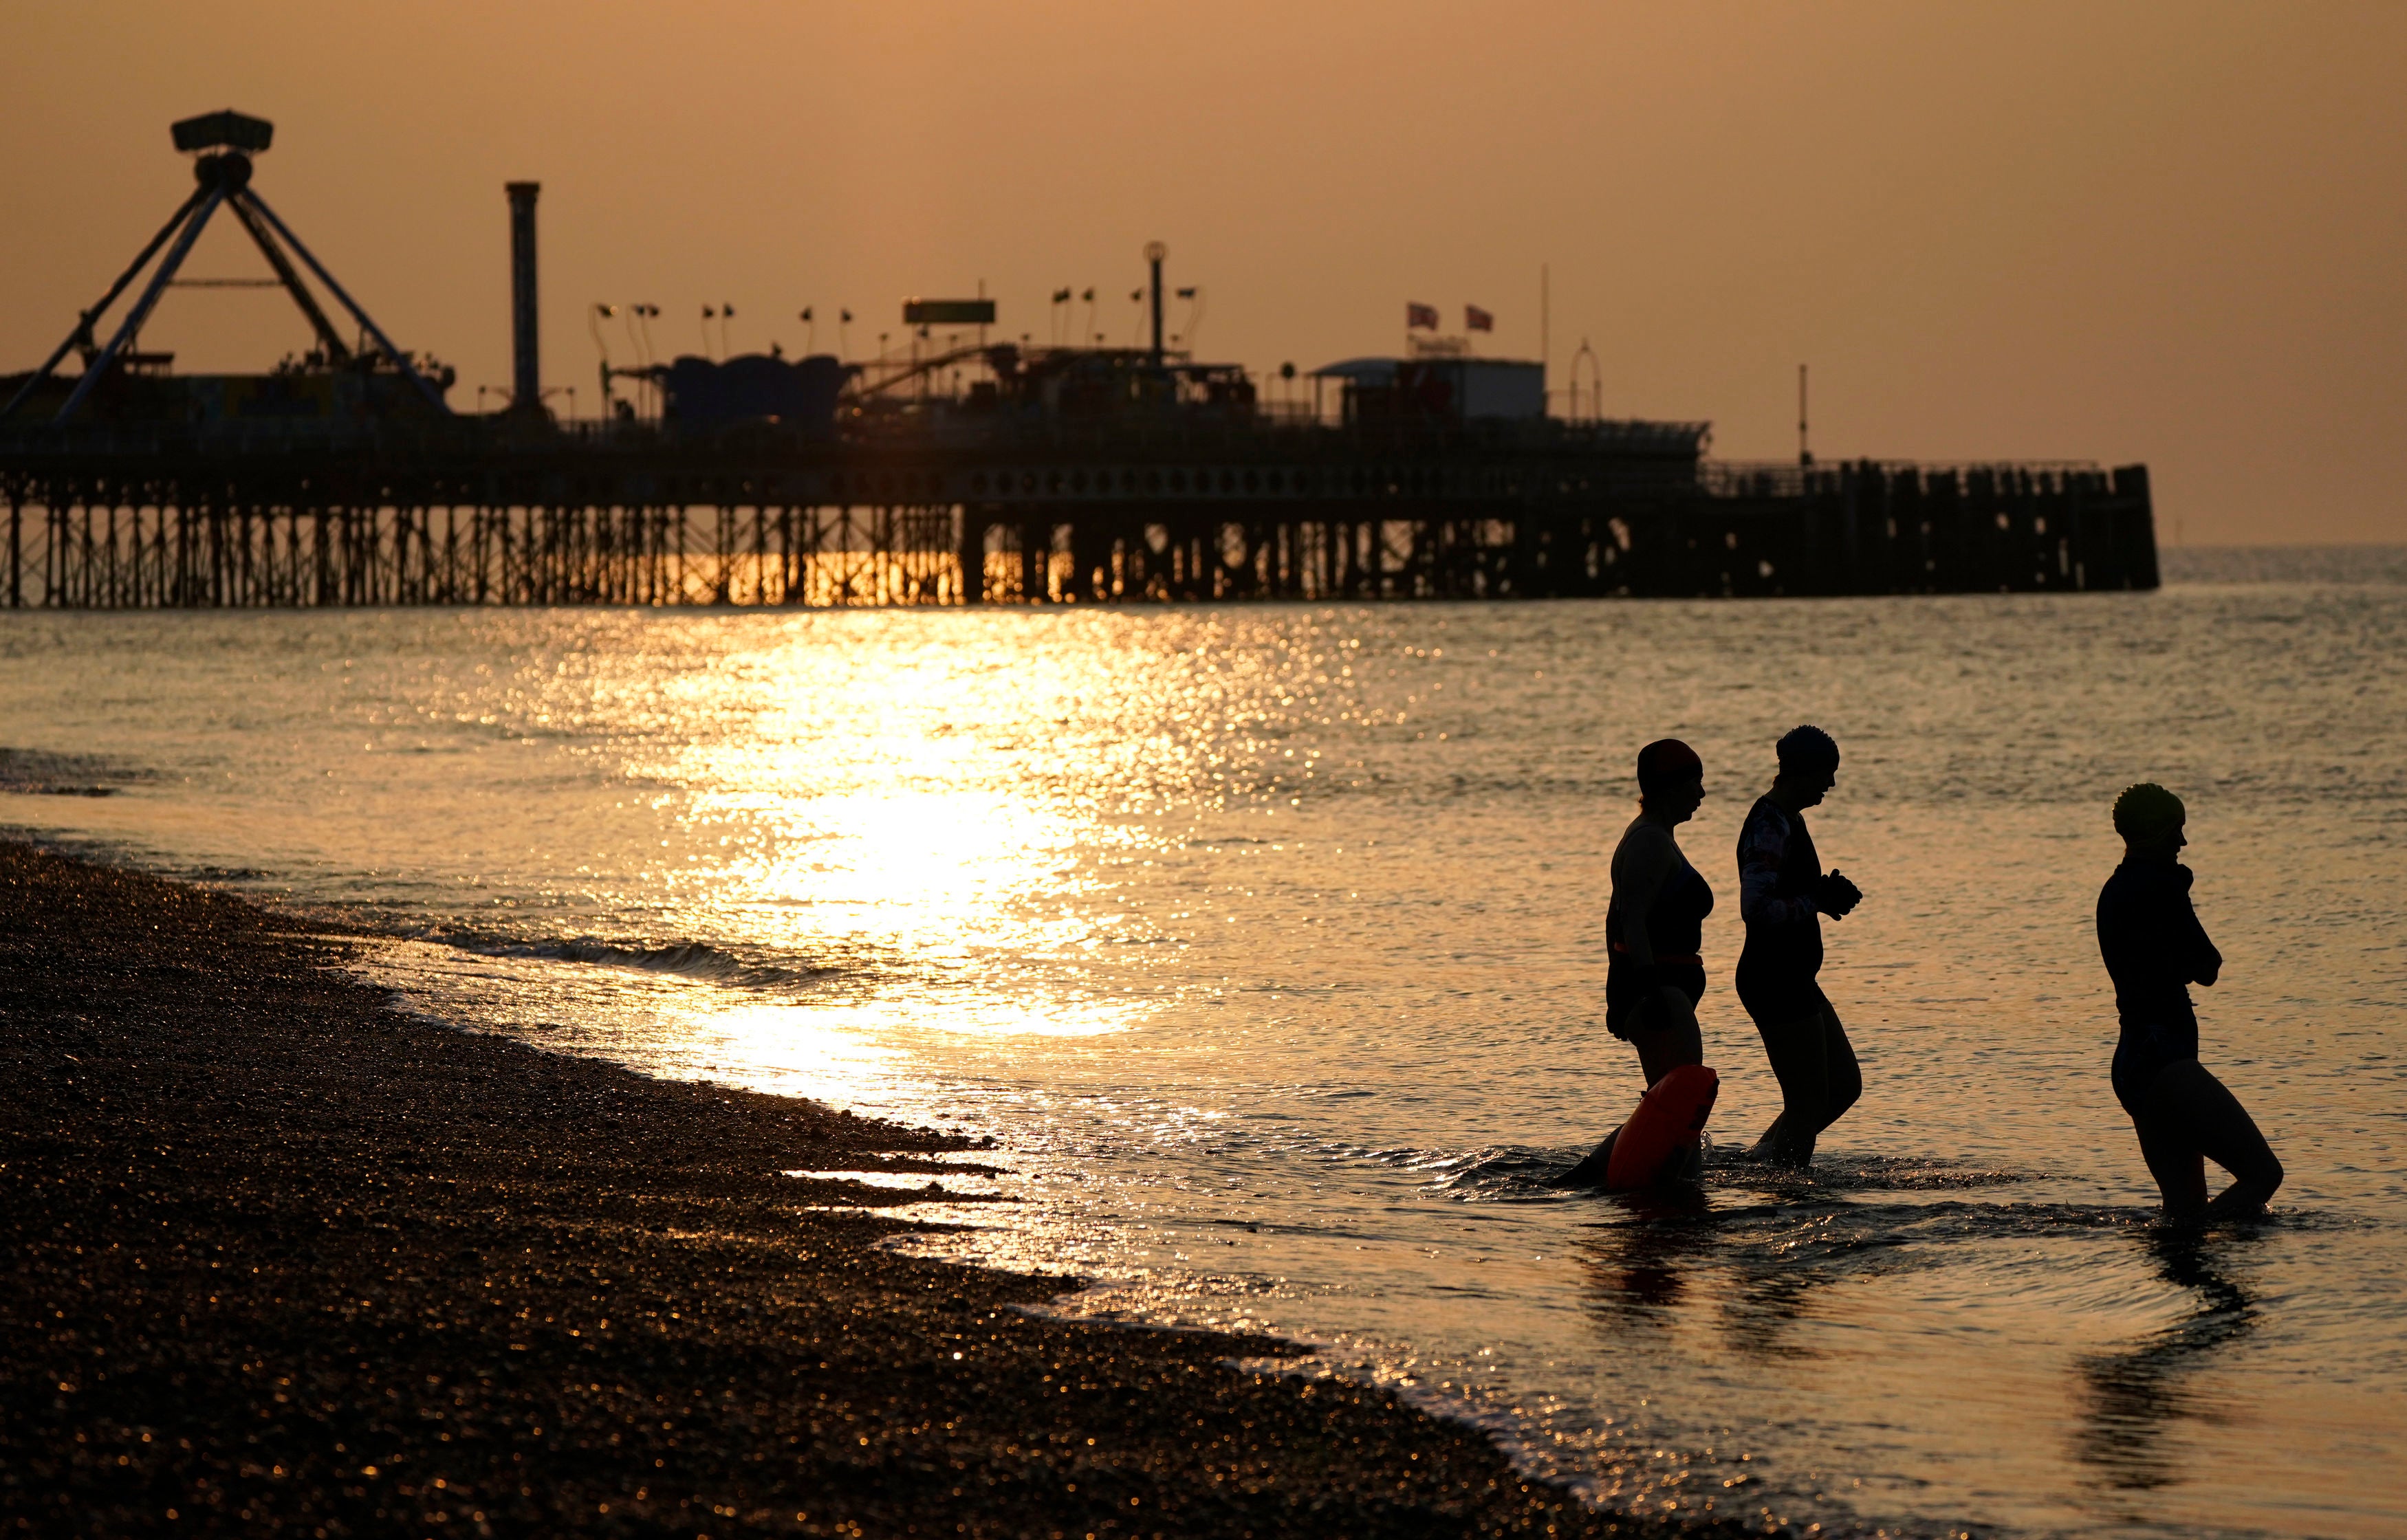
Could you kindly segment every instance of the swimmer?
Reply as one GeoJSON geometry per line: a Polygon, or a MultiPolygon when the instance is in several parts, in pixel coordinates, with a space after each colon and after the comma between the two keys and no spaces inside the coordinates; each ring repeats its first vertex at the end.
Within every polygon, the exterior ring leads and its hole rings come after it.
{"type": "Polygon", "coordinates": [[[1611,860],[1612,889],[1607,911],[1608,969],[1606,982],[1607,1028],[1637,1050],[1645,1081],[1650,1088],[1673,1067],[1702,1064],[1702,1039],[1695,1009],[1706,987],[1701,954],[1702,924],[1714,906],[1713,891],[1682,853],[1673,831],[1694,816],[1704,797],[1702,761],[1693,750],[1676,739],[1649,742],[1636,756],[1641,811],[1625,831],[1611,860]]]}
{"type": "Polygon", "coordinates": [[[2243,1105],[2198,1059],[2199,1024],[2186,984],[2213,986],[2223,960],[2204,932],[2188,897],[2194,874],[2176,860],[2185,840],[2186,807],[2178,797],[2158,784],[2144,783],[2127,787],[2113,806],[2113,824],[2127,844],[2125,858],[2106,882],[2098,900],[2096,925],[2101,953],[2115,987],[2121,1033],[2111,1068],[2114,1093],[2134,1123],[2144,1159],[2161,1192],[2166,1214],[2179,1218],[2220,1218],[2257,1214],[2283,1180],[2284,1169],[2243,1105]],[[2232,1174],[2233,1183],[2209,1202],[2203,1161],[2210,1158],[2232,1174]]]}
{"type": "Polygon", "coordinates": [[[1825,874],[1802,812],[1820,803],[1834,784],[1841,756],[1834,741],[1819,728],[1801,725],[1781,738],[1775,747],[1779,770],[1771,789],[1753,805],[1742,827],[1737,848],[1745,940],[1733,981],[1742,1004],[1754,1021],[1783,1094],[1783,1110],[1751,1151],[1751,1157],[1803,1167],[1811,1166],[1818,1135],[1856,1103],[1862,1090],[1861,1070],[1844,1027],[1816,979],[1824,955],[1818,917],[1843,918],[1861,901],[1861,891],[1835,869],[1825,874]]]}
{"type": "MultiPolygon", "coordinates": [[[[1702,1038],[1694,1009],[1706,988],[1701,953],[1702,923],[1714,907],[1712,889],[1681,851],[1673,831],[1692,817],[1704,798],[1702,760],[1686,743],[1666,738],[1647,744],[1636,757],[1641,811],[1625,831],[1613,855],[1607,915],[1606,1025],[1613,1035],[1632,1044],[1650,1091],[1675,1067],[1702,1065],[1702,1038]]],[[[1570,1188],[1604,1185],[1625,1123],[1552,1184],[1570,1188]]],[[[1697,1180],[1702,1172],[1702,1149],[1693,1133],[1674,1136],[1674,1149],[1650,1180],[1697,1180]]]]}

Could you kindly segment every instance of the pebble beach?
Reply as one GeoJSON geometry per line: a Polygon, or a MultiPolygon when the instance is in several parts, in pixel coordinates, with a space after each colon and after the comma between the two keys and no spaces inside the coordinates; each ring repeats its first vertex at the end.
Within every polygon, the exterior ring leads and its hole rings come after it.
{"type": "Polygon", "coordinates": [[[810,1103],[669,1081],[409,1018],[335,969],[348,941],[248,901],[11,844],[0,846],[0,1195],[11,1255],[0,1293],[13,1412],[0,1426],[0,1519],[18,1533],[356,1534],[1401,1534],[1651,1533],[1518,1476],[1480,1434],[1413,1412],[1383,1392],[1231,1366],[1297,1349],[1272,1340],[1098,1326],[1033,1314],[1062,1282],[891,1255],[875,1243],[909,1227],[907,1188],[782,1175],[799,1167],[947,1174],[976,1159],[960,1137],[852,1117],[810,1103]]]}

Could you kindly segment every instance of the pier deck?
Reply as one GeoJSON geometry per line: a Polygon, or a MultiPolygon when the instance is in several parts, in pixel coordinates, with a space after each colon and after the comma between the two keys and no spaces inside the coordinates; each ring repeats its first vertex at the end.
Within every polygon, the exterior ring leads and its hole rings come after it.
{"type": "Polygon", "coordinates": [[[1309,424],[1176,422],[1016,434],[872,426],[814,440],[764,426],[688,441],[644,425],[588,424],[563,431],[455,419],[387,425],[340,437],[252,425],[211,431],[32,430],[0,435],[0,600],[13,607],[136,608],[445,604],[894,605],[1218,600],[1351,600],[1821,595],[2149,588],[2158,581],[2146,470],[2057,462],[1941,466],[1887,461],[1749,465],[1698,459],[1702,425],[1543,420],[1409,431],[1309,424]]]}

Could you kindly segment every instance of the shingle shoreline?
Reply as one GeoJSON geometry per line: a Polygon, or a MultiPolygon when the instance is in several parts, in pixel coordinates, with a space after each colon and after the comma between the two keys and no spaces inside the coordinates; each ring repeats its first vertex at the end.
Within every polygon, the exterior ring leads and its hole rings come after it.
{"type": "Polygon", "coordinates": [[[1010,1311],[1059,1293],[1061,1283],[873,1250],[911,1222],[874,1207],[914,1195],[781,1177],[783,1169],[939,1168],[926,1157],[966,1148],[960,1137],[845,1116],[815,1104],[669,1081],[406,1018],[335,968],[347,943],[240,899],[0,841],[0,1533],[294,1535],[1405,1535],[1661,1533],[1657,1524],[1588,1511],[1557,1489],[1519,1479],[1485,1437],[1360,1387],[1238,1373],[1223,1361],[1289,1350],[1260,1338],[1123,1330],[1010,1311]]]}

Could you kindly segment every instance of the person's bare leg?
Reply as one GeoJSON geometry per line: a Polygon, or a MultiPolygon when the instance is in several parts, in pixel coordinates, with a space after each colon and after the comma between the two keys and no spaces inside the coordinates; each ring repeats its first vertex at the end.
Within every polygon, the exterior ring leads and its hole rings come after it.
{"type": "MultiPolygon", "coordinates": [[[[2196,1060],[2182,1060],[2160,1070],[2147,1090],[2151,1124],[2183,1139],[2188,1149],[2226,1168],[2235,1178],[2230,1186],[2201,1208],[2209,1218],[2245,1217],[2259,1212],[2284,1180],[2284,1170],[2259,1130],[2238,1099],[2196,1060]]],[[[2202,1169],[2197,1180],[2201,1199],[2204,1183],[2202,1169]]]]}
{"type": "Polygon", "coordinates": [[[1646,1085],[1650,1088],[1674,1067],[1702,1064],[1702,1042],[1700,1030],[1692,1024],[1683,1031],[1676,1028],[1659,1032],[1634,1032],[1631,1040],[1638,1051],[1646,1085]]]}
{"type": "Polygon", "coordinates": [[[2145,1163],[2159,1186],[2164,1212],[2173,1219],[2194,1219],[2204,1215],[2208,1207],[2203,1161],[2194,1141],[2175,1128],[2153,1125],[2135,1118],[2134,1124],[2145,1163]]]}
{"type": "Polygon", "coordinates": [[[1673,1068],[1685,1065],[1702,1065],[1702,1034],[1693,1009],[1684,1005],[1675,1015],[1667,1002],[1650,1001],[1642,1006],[1630,1039],[1640,1054],[1643,1074],[1649,1089],[1673,1068]]]}
{"type": "MultiPolygon", "coordinates": [[[[1675,1019],[1667,1000],[1660,1009],[1649,1012],[1653,1020],[1667,1023],[1660,1031],[1643,1033],[1635,1039],[1640,1050],[1643,1070],[1650,1089],[1674,1068],[1702,1063],[1702,1033],[1693,1010],[1683,1000],[1675,1019]]],[[[1702,1150],[1693,1139],[1685,1154],[1674,1157],[1666,1169],[1666,1178],[1702,1179],[1702,1150]]]]}
{"type": "Polygon", "coordinates": [[[1860,1066],[1841,1021],[1827,1004],[1822,1011],[1828,1090],[1821,1123],[1816,1131],[1816,1137],[1842,1117],[1860,1098],[1863,1084],[1860,1066]]]}
{"type": "MultiPolygon", "coordinates": [[[[1679,1065],[1702,1065],[1702,1034],[1692,1008],[1684,1003],[1676,1013],[1669,1009],[1669,1002],[1648,1002],[1632,1026],[1629,1039],[1638,1053],[1648,1088],[1679,1065]]],[[[1612,1145],[1618,1133],[1618,1127],[1570,1171],[1553,1180],[1553,1186],[1582,1186],[1602,1184],[1609,1164],[1612,1145]]]]}
{"type": "Polygon", "coordinates": [[[1830,1090],[1824,1015],[1818,1012],[1773,1026],[1759,1028],[1771,1065],[1784,1094],[1784,1110],[1774,1126],[1780,1137],[1768,1152],[1772,1158],[1802,1167],[1810,1166],[1830,1090]]]}
{"type": "Polygon", "coordinates": [[[1773,1119],[1748,1151],[1749,1160],[1769,1160],[1777,1153],[1787,1124],[1785,1111],[1773,1119]]]}
{"type": "Polygon", "coordinates": [[[1569,1170],[1549,1180],[1548,1185],[1559,1187],[1602,1185],[1608,1171],[1611,1155],[1620,1129],[1617,1126],[1585,1157],[1569,1170]]]}

